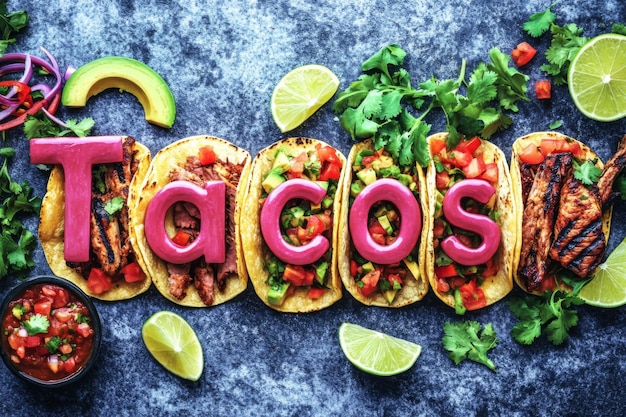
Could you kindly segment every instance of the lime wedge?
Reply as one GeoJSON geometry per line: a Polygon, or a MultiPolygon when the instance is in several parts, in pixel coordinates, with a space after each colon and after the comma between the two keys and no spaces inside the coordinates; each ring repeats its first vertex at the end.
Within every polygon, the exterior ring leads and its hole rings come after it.
{"type": "Polygon", "coordinates": [[[389,376],[401,373],[412,367],[421,353],[421,346],[409,341],[393,337],[383,333],[365,328],[351,323],[341,323],[339,330],[339,339],[341,348],[348,359],[354,366],[363,371],[378,376],[389,376]]]}
{"type": "Polygon", "coordinates": [[[582,47],[571,62],[568,74],[568,84],[570,94],[577,108],[586,116],[594,120],[606,122],[620,119],[626,115],[626,36],[615,34],[604,34],[591,39],[582,47]]]}
{"type": "Polygon", "coordinates": [[[299,126],[318,110],[324,104],[330,100],[339,87],[339,78],[329,69],[320,65],[311,64],[298,67],[287,73],[279,82],[273,92],[271,99],[271,112],[276,124],[283,133],[294,129],[299,126]]]}
{"type": "Polygon", "coordinates": [[[617,307],[626,304],[626,238],[618,245],[608,257],[605,262],[599,265],[592,280],[581,289],[579,295],[587,304],[603,308],[617,307]]]}
{"type": "Polygon", "coordinates": [[[181,316],[169,311],[159,311],[146,320],[142,327],[142,338],[148,350],[157,361],[169,371],[182,378],[194,381],[198,380],[202,374],[204,365],[202,348],[196,334],[189,324],[181,316]]]}

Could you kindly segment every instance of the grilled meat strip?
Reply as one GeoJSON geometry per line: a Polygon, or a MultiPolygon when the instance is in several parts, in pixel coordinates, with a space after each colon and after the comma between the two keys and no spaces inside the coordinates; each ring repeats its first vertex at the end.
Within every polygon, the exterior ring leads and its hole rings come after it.
{"type": "MultiPolygon", "coordinates": [[[[170,291],[179,291],[179,287],[185,282],[187,286],[193,280],[196,289],[204,304],[211,305],[214,300],[214,284],[221,291],[225,290],[228,276],[238,274],[237,263],[237,254],[236,250],[234,213],[236,208],[236,192],[243,166],[220,161],[210,165],[203,165],[197,157],[189,156],[183,166],[172,170],[169,174],[170,181],[182,180],[191,182],[201,186],[207,181],[216,180],[223,181],[226,186],[226,255],[224,263],[214,265],[206,265],[202,259],[186,265],[194,270],[193,278],[190,276],[188,281],[180,281],[170,278],[170,282],[174,282],[175,286],[170,285],[170,291]]],[[[182,202],[174,205],[174,223],[177,229],[182,229],[189,235],[191,242],[198,235],[200,226],[200,216],[196,207],[191,204],[182,202]]]]}
{"type": "Polygon", "coordinates": [[[178,300],[182,300],[187,295],[187,288],[193,280],[190,274],[190,270],[191,264],[188,263],[180,265],[168,263],[167,265],[168,275],[168,286],[170,294],[178,300]]]}
{"type": "Polygon", "coordinates": [[[603,258],[606,247],[605,235],[602,228],[602,206],[597,187],[587,187],[579,180],[570,175],[561,190],[558,214],[555,222],[554,233],[555,237],[550,250],[550,257],[572,272],[582,278],[589,276],[599,264],[603,258]]]}
{"type": "Polygon", "coordinates": [[[572,167],[572,153],[560,153],[547,156],[544,161],[539,167],[535,177],[524,208],[522,227],[522,243],[518,273],[523,282],[525,282],[528,290],[533,291],[538,289],[545,278],[550,265],[549,253],[553,228],[557,211],[559,193],[564,181],[570,174],[572,167]]]}
{"type": "Polygon", "coordinates": [[[597,185],[599,190],[601,201],[604,209],[611,205],[614,199],[617,195],[617,193],[613,192],[613,183],[614,181],[626,165],[626,134],[620,141],[616,152],[605,165],[602,173],[597,185]]]}
{"type": "Polygon", "coordinates": [[[522,203],[525,205],[527,199],[533,184],[536,173],[535,170],[535,165],[523,162],[520,165],[520,174],[522,193],[522,203]]]}
{"type": "Polygon", "coordinates": [[[92,267],[100,268],[108,275],[114,279],[118,279],[120,270],[135,259],[129,240],[129,224],[128,209],[126,202],[128,198],[130,183],[137,169],[138,163],[134,157],[133,147],[135,140],[131,137],[126,137],[123,144],[123,158],[121,162],[103,165],[104,169],[101,178],[104,184],[104,190],[98,188],[96,183],[92,190],[92,199],[90,219],[90,231],[91,253],[89,262],[77,264],[73,263],[68,264],[84,276],[88,276],[92,267]],[[124,203],[121,209],[113,215],[105,210],[106,204],[118,197],[122,198],[124,203]]]}

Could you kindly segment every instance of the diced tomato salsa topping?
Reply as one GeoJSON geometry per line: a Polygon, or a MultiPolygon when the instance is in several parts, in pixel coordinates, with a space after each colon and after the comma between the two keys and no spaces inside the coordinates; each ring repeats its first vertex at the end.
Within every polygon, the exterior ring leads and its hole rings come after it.
{"type": "Polygon", "coordinates": [[[574,141],[569,141],[563,138],[544,138],[541,141],[539,146],[531,142],[524,147],[518,155],[520,161],[531,164],[537,164],[542,163],[547,155],[567,152],[571,152],[574,157],[579,159],[583,157],[583,151],[578,142],[574,141]]]}
{"type": "MultiPolygon", "coordinates": [[[[441,203],[447,191],[452,185],[461,180],[474,178],[485,180],[497,187],[499,179],[499,167],[495,161],[487,160],[481,148],[481,139],[476,137],[461,141],[454,149],[448,149],[445,139],[439,138],[430,141],[430,150],[436,166],[435,185],[439,194],[434,215],[433,244],[435,252],[435,273],[436,289],[439,293],[452,295],[460,290],[460,299],[463,304],[464,309],[470,310],[479,308],[487,305],[484,293],[480,286],[484,278],[494,276],[498,271],[499,266],[492,258],[485,264],[466,266],[458,264],[451,259],[440,247],[440,241],[452,235],[456,236],[463,244],[469,247],[477,247],[481,242],[481,238],[476,234],[451,226],[443,215],[441,203]]],[[[481,214],[493,217],[495,214],[490,206],[479,203],[472,199],[466,199],[463,204],[463,209],[468,212],[481,214]]]]}
{"type": "Polygon", "coordinates": [[[83,368],[93,352],[94,333],[88,308],[71,292],[57,285],[47,283],[31,286],[9,304],[2,321],[2,346],[18,370],[42,381],[51,381],[63,379],[83,368]]]}

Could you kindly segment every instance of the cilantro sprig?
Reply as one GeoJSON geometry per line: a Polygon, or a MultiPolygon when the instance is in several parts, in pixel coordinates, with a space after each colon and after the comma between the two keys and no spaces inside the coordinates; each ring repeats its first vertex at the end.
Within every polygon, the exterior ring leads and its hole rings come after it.
{"type": "Polygon", "coordinates": [[[16,11],[8,14],[7,7],[7,1],[5,0],[0,1],[0,32],[1,36],[0,43],[0,55],[4,54],[8,46],[16,41],[15,35],[27,26],[29,20],[29,16],[27,12],[23,10],[16,11]]]}
{"type": "Polygon", "coordinates": [[[27,320],[21,323],[27,331],[30,336],[41,333],[47,333],[50,323],[47,317],[38,313],[33,315],[27,320]]]}
{"type": "Polygon", "coordinates": [[[520,321],[511,329],[510,335],[519,343],[525,345],[530,345],[543,334],[553,345],[561,345],[568,339],[570,330],[578,324],[578,312],[572,307],[584,304],[583,300],[573,294],[559,290],[548,292],[541,296],[528,295],[512,299],[509,303],[509,308],[520,321]]]}
{"type": "Polygon", "coordinates": [[[457,79],[439,79],[433,76],[414,87],[409,72],[403,65],[406,53],[399,45],[392,44],[382,48],[361,65],[363,74],[344,91],[338,95],[333,107],[334,111],[341,115],[339,119],[341,125],[350,135],[353,140],[372,138],[376,149],[384,147],[401,166],[407,166],[416,162],[425,167],[430,160],[426,140],[432,126],[425,119],[434,110],[441,110],[446,120],[447,142],[449,147],[453,147],[465,136],[481,135],[486,140],[496,132],[510,127],[512,120],[504,111],[518,112],[516,103],[520,100],[528,101],[527,86],[528,77],[509,65],[510,57],[495,47],[488,52],[491,62],[479,64],[466,80],[466,60],[462,61],[457,79]]]}
{"type": "Polygon", "coordinates": [[[498,341],[495,330],[491,323],[486,324],[481,332],[481,324],[475,321],[464,321],[460,322],[444,322],[444,336],[442,340],[444,348],[448,351],[448,356],[457,365],[466,359],[485,365],[491,370],[496,372],[495,365],[492,360],[487,357],[487,353],[497,345],[498,341]]]}
{"type": "Polygon", "coordinates": [[[94,118],[88,117],[80,120],[74,119],[70,119],[64,122],[56,118],[52,119],[41,111],[36,114],[28,116],[24,123],[24,132],[27,139],[47,137],[59,137],[73,134],[78,137],[86,137],[90,132],[94,125],[94,118]]]}
{"type": "Polygon", "coordinates": [[[33,190],[27,180],[18,183],[11,178],[8,168],[8,159],[15,155],[15,149],[6,147],[0,149],[0,155],[4,158],[0,174],[0,198],[2,202],[0,209],[0,279],[12,272],[19,278],[25,278],[33,266],[32,252],[36,246],[35,236],[25,227],[21,219],[23,214],[38,214],[41,206],[41,198],[33,195],[33,190]]]}

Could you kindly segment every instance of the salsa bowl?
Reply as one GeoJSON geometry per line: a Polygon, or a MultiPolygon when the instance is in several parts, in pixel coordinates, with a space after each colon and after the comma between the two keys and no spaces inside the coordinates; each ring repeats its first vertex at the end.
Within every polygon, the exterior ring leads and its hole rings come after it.
{"type": "Polygon", "coordinates": [[[54,276],[39,276],[22,282],[8,292],[1,305],[1,321],[2,331],[0,335],[1,356],[7,367],[19,378],[41,387],[61,387],[75,382],[84,376],[97,360],[102,337],[101,322],[95,306],[92,301],[80,288],[68,281],[54,276]]]}

